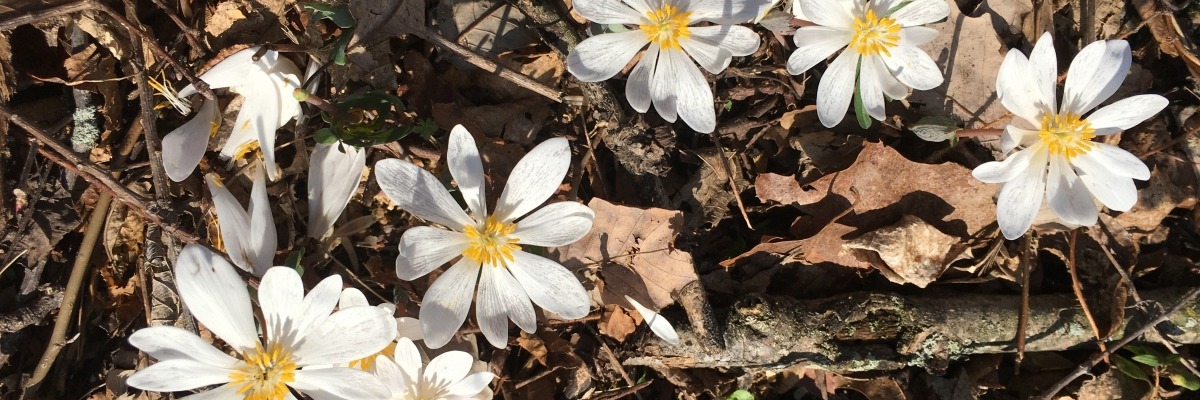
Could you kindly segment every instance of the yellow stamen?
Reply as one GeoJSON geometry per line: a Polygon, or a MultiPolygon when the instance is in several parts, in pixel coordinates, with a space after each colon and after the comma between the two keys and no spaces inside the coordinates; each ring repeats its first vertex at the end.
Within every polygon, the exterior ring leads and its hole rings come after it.
{"type": "Polygon", "coordinates": [[[690,37],[689,27],[691,12],[682,12],[674,5],[667,4],[658,9],[647,12],[647,16],[650,21],[648,24],[640,25],[640,28],[651,42],[657,42],[662,49],[680,49],[679,40],[690,37]]]}
{"type": "Polygon", "coordinates": [[[1058,114],[1045,113],[1043,117],[1039,137],[1042,143],[1046,144],[1051,154],[1063,156],[1068,160],[1086,153],[1095,147],[1095,143],[1090,140],[1095,137],[1094,130],[1089,122],[1074,113],[1058,114]]]}
{"type": "Polygon", "coordinates": [[[252,140],[238,146],[235,151],[233,158],[235,160],[242,159],[250,153],[260,148],[258,140],[252,140]]]}
{"type": "Polygon", "coordinates": [[[230,374],[231,383],[239,388],[237,394],[244,396],[244,400],[280,400],[285,398],[289,392],[285,384],[295,382],[295,372],[297,367],[290,352],[285,351],[280,344],[271,344],[265,350],[260,344],[254,350],[243,355],[243,362],[235,371],[230,374]]]}
{"type": "Polygon", "coordinates": [[[390,359],[395,359],[396,342],[391,342],[383,350],[364,358],[350,362],[349,367],[358,369],[369,372],[373,370],[377,356],[384,356],[390,359]]]}
{"type": "Polygon", "coordinates": [[[161,103],[155,106],[155,109],[160,109],[169,106],[173,107],[183,114],[189,114],[191,105],[189,101],[183,98],[179,97],[178,93],[174,88],[170,86],[164,72],[160,73],[161,81],[157,80],[152,76],[149,77],[148,83],[155,92],[156,95],[164,97],[167,101],[166,103],[161,103]]]}
{"type": "Polygon", "coordinates": [[[509,237],[517,228],[516,224],[499,221],[493,216],[489,216],[481,232],[476,226],[467,225],[463,231],[469,242],[468,248],[462,253],[463,256],[483,265],[489,265],[497,267],[502,266],[508,262],[513,261],[513,252],[522,249],[517,243],[517,239],[509,237]]]}
{"type": "Polygon", "coordinates": [[[853,25],[854,33],[850,42],[849,47],[858,53],[865,56],[878,55],[890,56],[890,50],[898,46],[901,27],[893,18],[880,17],[875,14],[874,10],[868,9],[866,14],[863,18],[855,17],[853,25]]]}

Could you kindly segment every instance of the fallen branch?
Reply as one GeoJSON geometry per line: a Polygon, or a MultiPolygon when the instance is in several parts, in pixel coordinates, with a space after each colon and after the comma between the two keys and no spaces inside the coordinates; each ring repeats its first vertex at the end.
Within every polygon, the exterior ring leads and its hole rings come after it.
{"type": "MultiPolygon", "coordinates": [[[[831,299],[809,300],[753,295],[735,303],[726,319],[724,338],[727,346],[725,351],[704,344],[688,329],[680,330],[681,346],[671,346],[653,337],[642,345],[646,355],[625,360],[626,365],[646,365],[660,370],[686,368],[727,368],[732,367],[778,369],[797,364],[807,364],[841,372],[894,370],[914,366],[940,371],[945,369],[950,361],[974,354],[1015,353],[1021,295],[961,295],[928,297],[905,297],[897,294],[855,293],[831,299]]],[[[1073,295],[1030,296],[1026,352],[1057,351],[1088,345],[1094,340],[1086,318],[1073,295]]],[[[1200,343],[1200,329],[1183,329],[1200,323],[1191,316],[1200,311],[1200,303],[1190,298],[1181,312],[1171,313],[1166,319],[1175,329],[1163,327],[1161,335],[1177,343],[1200,343]]],[[[1141,327],[1154,318],[1136,306],[1128,306],[1122,325],[1110,339],[1134,338],[1145,332],[1141,327]]],[[[1182,299],[1190,287],[1143,291],[1145,301],[1172,305],[1182,299]]]]}

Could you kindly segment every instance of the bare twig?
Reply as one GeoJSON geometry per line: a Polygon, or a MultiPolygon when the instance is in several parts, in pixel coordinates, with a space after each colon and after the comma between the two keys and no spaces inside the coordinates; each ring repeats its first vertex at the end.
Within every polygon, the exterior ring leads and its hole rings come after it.
{"type": "Polygon", "coordinates": [[[1181,297],[1175,304],[1156,318],[1150,321],[1134,332],[1126,336],[1112,346],[1092,357],[1074,370],[1041,395],[1037,399],[1049,400],[1073,381],[1087,372],[1121,348],[1136,339],[1147,333],[1189,303],[1200,294],[1200,288],[1194,288],[1181,297]]]}
{"type": "MultiPolygon", "coordinates": [[[[1078,228],[1071,231],[1069,239],[1069,245],[1068,266],[1072,282],[1073,291],[1096,337],[1098,346],[1102,351],[1106,351],[1105,335],[1102,335],[1086,302],[1078,276],[1076,269],[1076,243],[1078,228]]],[[[1109,362],[1107,354],[1104,361],[1109,362]]]]}
{"type": "Polygon", "coordinates": [[[492,72],[504,79],[558,103],[562,103],[562,95],[560,91],[547,86],[536,80],[475,53],[454,41],[446,38],[434,29],[430,27],[425,27],[424,31],[416,32],[414,34],[444,49],[483,70],[492,72]]]}

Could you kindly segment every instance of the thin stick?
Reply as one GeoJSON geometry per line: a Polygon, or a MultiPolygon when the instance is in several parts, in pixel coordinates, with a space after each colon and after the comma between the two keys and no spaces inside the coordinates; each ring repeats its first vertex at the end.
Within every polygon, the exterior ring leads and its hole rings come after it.
{"type": "Polygon", "coordinates": [[[422,31],[414,32],[414,34],[443,48],[481,69],[495,73],[500,77],[558,103],[562,103],[562,95],[560,91],[549,87],[527,76],[479,55],[459,44],[446,38],[431,27],[427,27],[422,31]]]}
{"type": "Polygon", "coordinates": [[[1178,137],[1173,139],[1165,145],[1159,148],[1151,150],[1145,153],[1138,156],[1139,159],[1145,159],[1150,156],[1170,148],[1187,139],[1191,136],[1197,134],[1195,133],[1200,133],[1200,127],[1197,127],[1178,137]]]}
{"type": "MultiPolygon", "coordinates": [[[[1029,314],[1030,277],[1032,270],[1032,255],[1035,250],[1031,233],[1026,233],[1022,242],[1025,246],[1024,247],[1021,260],[1019,262],[1019,269],[1022,289],[1020,307],[1018,316],[1016,365],[1019,367],[1022,362],[1026,345],[1029,314]]],[[[1017,371],[1021,370],[1017,367],[1017,371]]]]}
{"type": "Polygon", "coordinates": [[[25,13],[17,12],[18,15],[5,20],[0,20],[0,31],[4,31],[28,24],[64,15],[91,9],[92,5],[90,1],[80,1],[49,8],[40,11],[25,13]]]}
{"type": "Polygon", "coordinates": [[[1003,129],[961,129],[956,132],[956,135],[961,138],[975,137],[994,136],[998,136],[1003,133],[1003,129]]]}
{"type": "MultiPolygon", "coordinates": [[[[1103,351],[1106,351],[1105,339],[1101,334],[1095,321],[1085,300],[1075,266],[1076,252],[1076,241],[1078,229],[1074,229],[1071,233],[1069,240],[1069,249],[1068,266],[1072,281],[1073,290],[1092,329],[1097,340],[1098,347],[1103,351]]],[[[1104,357],[1105,362],[1110,362],[1106,353],[1104,357]]]]}
{"type": "Polygon", "coordinates": [[[1059,392],[1077,378],[1081,376],[1119,349],[1155,328],[1159,324],[1166,320],[1173,314],[1189,303],[1200,294],[1200,287],[1191,289],[1170,308],[1156,318],[1150,321],[1137,330],[1116,343],[1111,347],[1092,357],[1086,362],[1080,365],[1074,370],[1037,398],[1047,400],[1052,398],[1059,392]]]}
{"type": "Polygon", "coordinates": [[[455,42],[461,43],[465,38],[471,32],[502,7],[507,4],[500,1],[496,1],[477,18],[470,24],[462,30],[456,38],[455,42]]]}

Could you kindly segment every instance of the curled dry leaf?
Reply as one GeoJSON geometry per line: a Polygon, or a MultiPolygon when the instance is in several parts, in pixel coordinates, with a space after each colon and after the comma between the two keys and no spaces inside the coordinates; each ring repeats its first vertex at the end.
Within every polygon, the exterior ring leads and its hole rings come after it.
{"type": "Polygon", "coordinates": [[[602,299],[606,304],[618,304],[633,309],[623,297],[628,296],[657,311],[675,302],[672,295],[688,284],[698,280],[690,253],[674,248],[673,243],[683,222],[682,212],[655,208],[645,209],[617,205],[595,197],[588,204],[595,212],[596,217],[591,231],[583,238],[570,245],[553,250],[551,254],[572,270],[596,264],[600,265],[600,274],[603,280],[602,299]]]}
{"type": "Polygon", "coordinates": [[[851,251],[857,258],[874,266],[890,281],[901,284],[910,283],[922,288],[935,281],[950,264],[958,260],[971,257],[970,249],[953,236],[947,235],[914,216],[906,215],[896,224],[867,233],[857,238],[847,241],[843,246],[851,251]]]}

